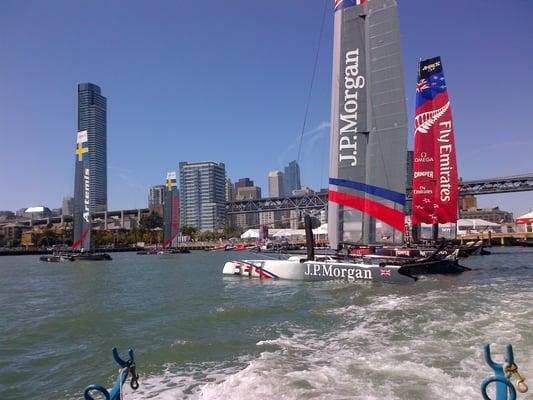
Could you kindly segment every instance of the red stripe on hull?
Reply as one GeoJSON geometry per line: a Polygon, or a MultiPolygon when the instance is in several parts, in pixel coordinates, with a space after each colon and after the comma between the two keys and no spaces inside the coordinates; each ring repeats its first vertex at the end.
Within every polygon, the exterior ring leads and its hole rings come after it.
{"type": "Polygon", "coordinates": [[[403,232],[405,228],[405,217],[404,213],[369,199],[362,198],[357,196],[330,190],[328,196],[329,200],[338,204],[358,210],[375,218],[391,226],[397,230],[403,232]]]}

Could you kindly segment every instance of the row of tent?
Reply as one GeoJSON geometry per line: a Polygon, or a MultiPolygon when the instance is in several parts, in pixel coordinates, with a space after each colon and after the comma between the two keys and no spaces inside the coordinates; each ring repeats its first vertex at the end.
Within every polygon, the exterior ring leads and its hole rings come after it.
{"type": "MultiPolygon", "coordinates": [[[[305,238],[305,229],[269,229],[268,232],[270,238],[277,239],[289,239],[287,240],[301,239],[305,238]]],[[[327,237],[327,233],[328,229],[327,224],[323,224],[314,230],[313,228],[313,233],[318,239],[327,237]]],[[[259,229],[249,229],[241,235],[241,239],[259,239],[259,229]]]]}
{"type": "MultiPolygon", "coordinates": [[[[448,236],[453,237],[457,234],[463,234],[473,232],[491,231],[498,232],[502,230],[500,224],[480,219],[459,219],[456,224],[443,224],[439,227],[449,234],[444,237],[448,236]]],[[[283,239],[292,240],[305,238],[305,229],[269,229],[269,237],[275,239],[283,239]]],[[[326,223],[315,229],[313,229],[313,233],[317,239],[323,239],[327,238],[328,228],[328,224],[326,223]]],[[[533,224],[533,211],[519,217],[514,221],[518,224],[533,224]]],[[[241,234],[241,239],[259,239],[259,229],[250,229],[241,234]]],[[[432,225],[426,224],[422,224],[422,231],[430,229],[432,225]]]]}

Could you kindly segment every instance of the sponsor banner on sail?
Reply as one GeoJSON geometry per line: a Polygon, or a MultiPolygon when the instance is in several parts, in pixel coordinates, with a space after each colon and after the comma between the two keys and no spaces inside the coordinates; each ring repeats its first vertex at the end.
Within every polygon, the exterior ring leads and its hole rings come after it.
{"type": "Polygon", "coordinates": [[[91,220],[90,175],[90,151],[88,139],[88,132],[85,130],[77,133],[75,156],[75,174],[73,230],[74,237],[72,248],[78,248],[87,251],[91,249],[91,220]]]}
{"type": "Polygon", "coordinates": [[[176,172],[167,172],[166,188],[164,197],[163,218],[163,246],[164,248],[172,245],[179,232],[179,194],[177,188],[177,179],[176,172]]]}
{"type": "Polygon", "coordinates": [[[413,175],[413,213],[412,220],[413,226],[422,223],[439,223],[456,222],[458,214],[458,176],[453,124],[449,99],[440,56],[420,62],[416,90],[416,103],[413,175]]]}

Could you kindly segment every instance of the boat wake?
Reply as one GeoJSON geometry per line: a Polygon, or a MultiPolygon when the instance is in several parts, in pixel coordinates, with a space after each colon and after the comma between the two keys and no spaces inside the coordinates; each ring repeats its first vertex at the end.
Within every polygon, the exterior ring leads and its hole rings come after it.
{"type": "Polygon", "coordinates": [[[501,359],[505,343],[514,343],[515,357],[526,377],[533,375],[533,341],[528,324],[533,318],[533,312],[529,306],[533,300],[533,293],[511,293],[503,300],[494,296],[486,296],[494,290],[492,283],[475,287],[455,287],[453,297],[448,290],[436,289],[424,293],[371,295],[364,299],[354,293],[350,304],[315,311],[320,320],[331,322],[328,328],[303,326],[292,322],[280,322],[274,329],[274,338],[256,342],[257,355],[245,355],[231,361],[179,365],[167,365],[163,373],[142,378],[141,387],[137,392],[129,394],[134,399],[182,399],[302,399],[307,398],[334,399],[406,399],[465,398],[479,398],[479,384],[490,372],[482,361],[482,342],[490,341],[501,359]]]}

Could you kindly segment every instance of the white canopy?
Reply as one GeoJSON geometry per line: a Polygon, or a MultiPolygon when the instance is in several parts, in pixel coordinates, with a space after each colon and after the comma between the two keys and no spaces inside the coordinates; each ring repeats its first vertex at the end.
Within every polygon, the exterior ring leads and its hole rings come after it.
{"type": "Polygon", "coordinates": [[[519,224],[524,224],[533,223],[533,211],[530,212],[525,214],[516,219],[516,223],[519,224]]]}
{"type": "Polygon", "coordinates": [[[240,237],[242,238],[240,239],[258,239],[259,237],[259,229],[249,229],[243,233],[240,237]]]}
{"type": "Polygon", "coordinates": [[[499,224],[481,219],[460,219],[457,221],[457,225],[463,227],[479,227],[496,226],[500,226],[499,224]]]}
{"type": "Polygon", "coordinates": [[[327,223],[323,224],[314,230],[313,228],[313,234],[316,235],[327,235],[328,233],[328,224],[327,223]]]}

